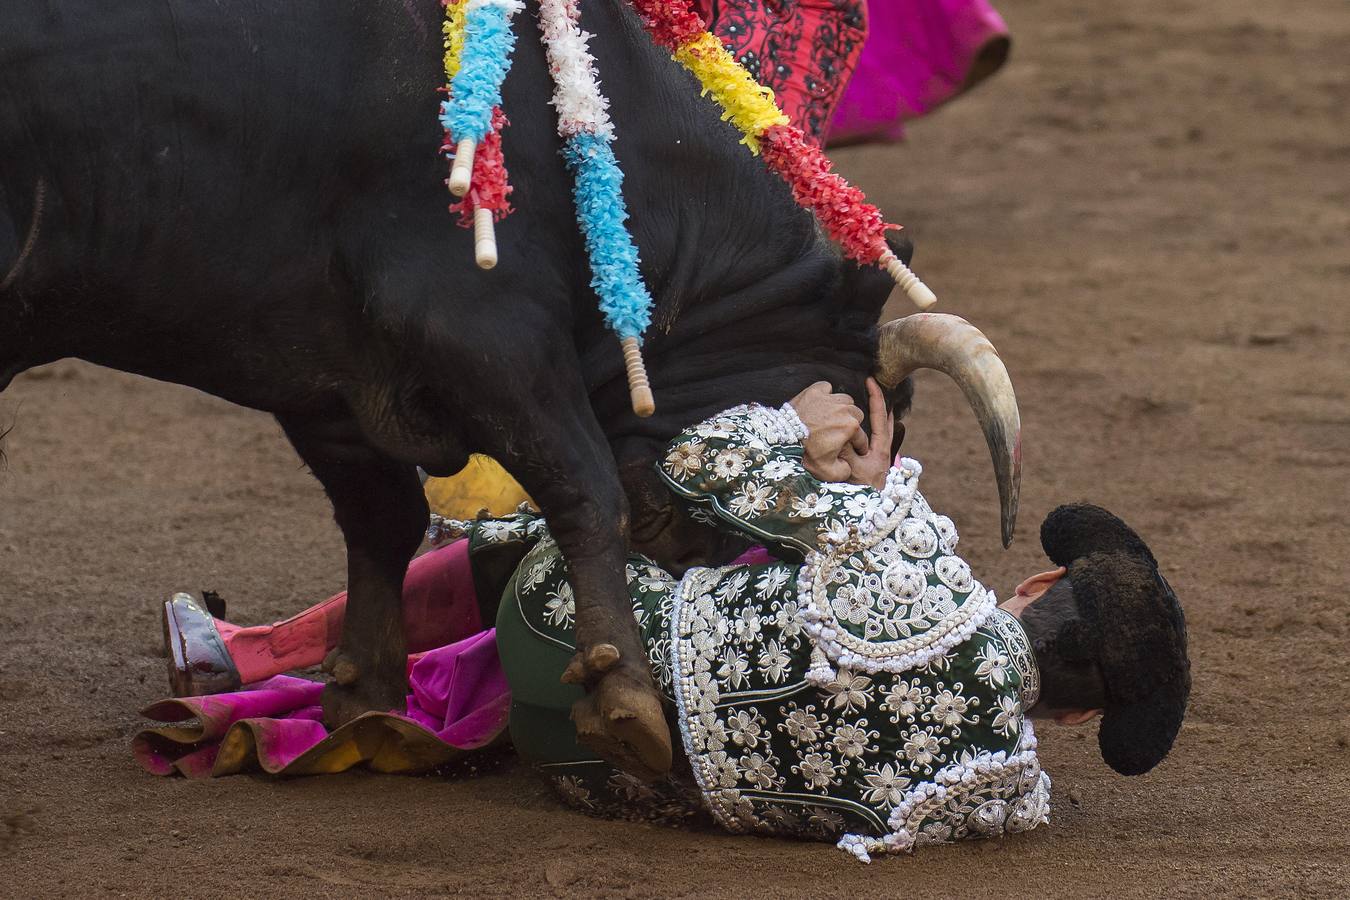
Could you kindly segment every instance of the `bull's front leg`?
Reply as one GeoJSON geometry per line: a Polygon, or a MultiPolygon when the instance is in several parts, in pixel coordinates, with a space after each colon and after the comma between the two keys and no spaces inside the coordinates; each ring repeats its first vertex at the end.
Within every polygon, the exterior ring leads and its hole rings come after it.
{"type": "Polygon", "coordinates": [[[367,711],[403,711],[407,702],[406,645],[402,616],[401,591],[407,567],[425,534],[428,509],[415,466],[394,461],[367,446],[354,423],[282,421],[282,425],[299,454],[325,489],[346,542],[348,563],[348,598],[340,643],[324,665],[335,676],[322,695],[325,723],[332,729],[367,711]]]}
{"type": "Polygon", "coordinates": [[[665,774],[673,763],[671,734],[632,609],[625,576],[627,551],[627,503],[609,444],[600,429],[578,378],[573,390],[551,398],[533,397],[511,410],[511,434],[500,433],[488,451],[505,464],[538,503],[567,562],[575,599],[576,653],[562,680],[584,686],[586,694],[573,705],[572,715],[579,741],[631,774],[652,778],[665,774]]]}

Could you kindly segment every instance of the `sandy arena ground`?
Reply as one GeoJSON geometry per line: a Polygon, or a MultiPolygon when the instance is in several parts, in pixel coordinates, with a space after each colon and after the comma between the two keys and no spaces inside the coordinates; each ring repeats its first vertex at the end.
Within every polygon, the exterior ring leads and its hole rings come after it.
{"type": "Polygon", "coordinates": [[[925,493],[963,527],[962,548],[984,580],[1005,594],[1022,575],[1044,568],[1035,537],[1040,519],[1058,502],[1090,498],[1120,512],[1150,540],[1188,611],[1196,678],[1190,718],[1171,757],[1150,776],[1127,780],[1109,773],[1095,755],[1095,727],[1041,730],[1045,761],[1057,787],[1051,825],[1030,835],[860,865],[829,847],[595,821],[562,809],[526,769],[506,758],[461,777],[385,777],[362,772],[285,782],[243,776],[205,784],[146,776],[128,754],[139,706],[166,694],[157,605],[175,589],[217,588],[239,621],[273,620],[342,587],[344,555],[322,494],[268,417],[192,392],[66,361],[22,376],[0,399],[0,425],[15,423],[0,484],[0,896],[443,895],[631,897],[732,896],[1075,896],[1344,895],[1350,878],[1350,719],[1345,706],[1350,620],[1345,594],[1350,526],[1350,253],[1350,9],[1343,1],[1139,0],[1128,3],[1003,0],[1017,42],[1010,67],[976,94],[913,128],[908,145],[839,152],[839,164],[915,234],[919,270],[952,310],[980,324],[1002,350],[1019,389],[1026,431],[1021,537],[1007,554],[998,550],[994,490],[977,428],[953,387],[924,377],[906,451],[926,462],[925,493]]]}

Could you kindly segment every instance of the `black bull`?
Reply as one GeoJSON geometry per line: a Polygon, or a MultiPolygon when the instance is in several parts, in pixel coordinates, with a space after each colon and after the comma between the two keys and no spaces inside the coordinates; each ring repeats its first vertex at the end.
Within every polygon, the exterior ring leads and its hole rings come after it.
{"type": "MultiPolygon", "coordinates": [[[[324,698],[330,720],[402,703],[405,650],[398,613],[403,571],[422,538],[428,514],[414,467],[453,474],[474,450],[499,458],[540,504],[567,559],[576,592],[580,676],[592,690],[577,714],[593,745],[638,767],[660,768],[666,739],[628,606],[623,578],[629,506],[661,445],[683,427],[736,402],[781,403],[813,381],[826,380],[859,397],[876,353],[876,321],[891,286],[885,274],[847,264],[680,68],[648,40],[636,18],[619,0],[587,0],[583,15],[610,99],[635,239],[656,305],[645,351],[659,406],[655,417],[641,421],[630,412],[618,345],[598,316],[549,100],[552,86],[533,17],[517,17],[518,44],[503,95],[511,123],[504,142],[517,211],[498,229],[502,265],[488,273],[473,266],[471,234],[449,212],[437,114],[442,77],[439,0],[99,3],[92,0],[0,0],[0,388],[28,368],[67,356],[188,386],[273,414],[331,499],[348,548],[350,598],[336,685],[324,698]]],[[[638,505],[637,526],[660,515],[638,505]]]]}

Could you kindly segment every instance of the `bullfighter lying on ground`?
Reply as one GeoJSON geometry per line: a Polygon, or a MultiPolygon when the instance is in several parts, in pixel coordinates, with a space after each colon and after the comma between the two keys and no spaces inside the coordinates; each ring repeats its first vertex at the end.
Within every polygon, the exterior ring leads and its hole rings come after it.
{"type": "MultiPolygon", "coordinates": [[[[1165,758],[1181,725],[1190,684],[1182,611],[1147,546],[1124,522],[1096,506],[1060,506],[1041,525],[1041,542],[1055,569],[1026,579],[1002,608],[956,553],[957,529],[918,492],[919,463],[903,457],[890,467],[893,421],[880,387],[869,381],[871,436],[862,432],[863,415],[848,397],[816,383],[779,409],[741,405],[690,428],[671,443],[659,474],[692,522],[720,533],[730,565],[692,565],[678,578],[635,551],[626,569],[632,601],[681,758],[668,776],[616,769],[577,741],[593,723],[568,720],[581,688],[571,685],[573,597],[565,563],[542,518],[528,510],[500,519],[432,522],[434,550],[415,561],[404,588],[409,645],[432,651],[415,659],[406,717],[459,748],[485,746],[509,727],[516,750],[552,777],[566,801],[585,810],[624,817],[687,823],[710,820],[728,830],[831,840],[860,858],[935,842],[1024,831],[1048,820],[1050,781],[1038,762],[1031,717],[1078,723],[1104,712],[1098,741],[1106,764],[1126,775],[1145,773],[1165,758]],[[480,635],[478,606],[497,628],[480,635]]],[[[416,755],[354,732],[342,750],[281,746],[289,719],[261,726],[237,721],[250,714],[279,715],[274,696],[295,687],[271,678],[252,707],[247,694],[166,702],[146,712],[160,718],[200,717],[205,729],[159,728],[138,738],[138,753],[152,771],[221,774],[255,764],[280,772],[330,771],[364,759],[382,769],[414,768],[416,755]]],[[[165,607],[176,694],[236,688],[321,659],[341,633],[342,596],[277,625],[244,629],[211,619],[191,598],[181,594],[165,607]]],[[[321,731],[312,685],[285,715],[321,731]]]]}

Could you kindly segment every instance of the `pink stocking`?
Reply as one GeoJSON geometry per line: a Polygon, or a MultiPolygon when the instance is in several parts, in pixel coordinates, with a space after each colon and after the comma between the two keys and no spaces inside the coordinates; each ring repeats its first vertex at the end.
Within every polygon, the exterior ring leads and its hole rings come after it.
{"type": "MultiPolygon", "coordinates": [[[[460,540],[417,557],[410,565],[403,586],[403,619],[409,652],[417,654],[457,641],[483,630],[470,565],[467,540],[460,540]]],[[[241,627],[216,619],[216,625],[244,684],[255,682],[290,670],[315,666],[338,644],[345,615],[346,591],[273,625],[241,627]]]]}

